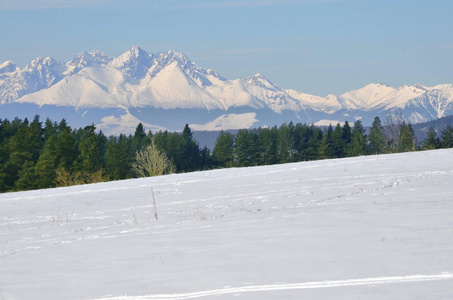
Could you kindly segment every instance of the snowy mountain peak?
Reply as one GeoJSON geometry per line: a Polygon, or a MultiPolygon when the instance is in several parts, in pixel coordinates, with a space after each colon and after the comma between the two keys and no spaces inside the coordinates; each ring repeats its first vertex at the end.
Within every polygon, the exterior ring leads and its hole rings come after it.
{"type": "Polygon", "coordinates": [[[340,96],[344,108],[349,109],[362,109],[376,106],[379,102],[381,100],[396,90],[395,88],[386,85],[381,83],[371,83],[357,90],[353,90],[346,93],[340,96]]]}
{"type": "Polygon", "coordinates": [[[419,83],[417,83],[413,86],[416,88],[422,90],[427,90],[427,88],[423,85],[419,83]]]}
{"type": "Polygon", "coordinates": [[[78,54],[76,57],[66,64],[67,68],[66,74],[74,74],[87,67],[106,67],[108,63],[112,61],[112,58],[100,51],[97,50],[89,52],[84,51],[78,54]]]}
{"type": "Polygon", "coordinates": [[[61,64],[56,61],[55,59],[48,57],[44,58],[40,57],[38,57],[26,65],[24,69],[30,69],[28,70],[34,69],[38,69],[49,68],[53,69],[56,68],[61,67],[61,64]]]}
{"type": "Polygon", "coordinates": [[[131,77],[140,78],[144,76],[153,63],[153,55],[149,53],[134,45],[128,51],[121,55],[115,58],[109,63],[108,67],[114,68],[122,72],[131,77]]]}
{"type": "Polygon", "coordinates": [[[64,65],[49,57],[44,58],[38,57],[26,65],[22,70],[18,69],[9,76],[3,83],[0,92],[0,103],[8,103],[25,95],[44,89],[48,88],[58,82],[64,77],[63,73],[65,69],[64,65]]]}
{"type": "Polygon", "coordinates": [[[221,82],[226,80],[214,71],[210,70],[207,71],[199,66],[193,62],[182,53],[171,50],[164,53],[158,53],[155,58],[155,66],[151,69],[150,74],[152,78],[156,76],[160,71],[169,66],[175,63],[189,76],[200,86],[211,86],[215,82],[221,82]]]}
{"type": "Polygon", "coordinates": [[[64,64],[56,61],[55,59],[48,57],[44,58],[38,57],[25,66],[25,68],[19,72],[18,76],[28,76],[33,81],[40,82],[36,85],[42,88],[49,87],[55,83],[62,79],[65,68],[64,64]]]}
{"type": "Polygon", "coordinates": [[[259,73],[256,73],[256,74],[245,79],[246,82],[259,87],[270,89],[276,91],[280,91],[281,89],[282,88],[275,84],[274,84],[266,78],[266,77],[259,73]]]}
{"type": "Polygon", "coordinates": [[[16,71],[18,69],[16,65],[11,61],[6,61],[0,65],[0,74],[8,73],[16,71]]]}
{"type": "Polygon", "coordinates": [[[188,59],[183,53],[170,50],[165,53],[159,53],[158,52],[157,59],[160,63],[164,65],[168,65],[176,61],[177,62],[184,68],[191,65],[196,65],[188,59]]]}

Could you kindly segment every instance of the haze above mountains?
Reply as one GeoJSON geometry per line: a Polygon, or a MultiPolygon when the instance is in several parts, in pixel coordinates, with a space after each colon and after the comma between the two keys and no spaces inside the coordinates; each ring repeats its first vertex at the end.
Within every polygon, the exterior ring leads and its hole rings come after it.
{"type": "Polygon", "coordinates": [[[100,51],[83,52],[67,63],[62,63],[50,58],[37,58],[20,70],[11,60],[0,64],[0,118],[31,117],[38,114],[43,118],[49,117],[56,121],[64,117],[73,126],[84,126],[93,123],[99,128],[110,134],[127,133],[132,131],[140,121],[147,129],[156,130],[162,129],[181,130],[187,122],[194,130],[209,130],[232,129],[279,125],[289,121],[322,125],[360,119],[368,126],[377,115],[383,119],[392,109],[400,109],[404,117],[413,123],[431,120],[453,114],[453,84],[442,84],[432,87],[418,84],[396,88],[380,83],[372,83],[360,89],[339,95],[316,96],[278,86],[259,73],[244,79],[226,79],[213,70],[201,68],[182,54],[171,50],[165,53],[150,54],[135,45],[119,57],[111,57],[100,51]]]}

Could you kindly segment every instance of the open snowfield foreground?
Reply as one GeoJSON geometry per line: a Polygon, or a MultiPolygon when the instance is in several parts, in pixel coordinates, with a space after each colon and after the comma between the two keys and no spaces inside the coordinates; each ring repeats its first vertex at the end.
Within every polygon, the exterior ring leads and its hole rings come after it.
{"type": "Polygon", "coordinates": [[[262,167],[218,170],[72,187],[0,195],[0,299],[351,299],[453,299],[453,149],[433,151],[329,160],[262,167]]]}

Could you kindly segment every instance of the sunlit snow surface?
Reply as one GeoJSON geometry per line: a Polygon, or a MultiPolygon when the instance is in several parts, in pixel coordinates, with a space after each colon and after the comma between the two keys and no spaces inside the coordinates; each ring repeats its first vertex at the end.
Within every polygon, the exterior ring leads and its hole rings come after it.
{"type": "Polygon", "coordinates": [[[0,195],[0,299],[307,299],[453,299],[453,149],[395,155],[373,156],[260,167],[209,171],[65,188],[6,194],[0,195]],[[156,202],[158,221],[154,217],[153,194],[156,202]]]}

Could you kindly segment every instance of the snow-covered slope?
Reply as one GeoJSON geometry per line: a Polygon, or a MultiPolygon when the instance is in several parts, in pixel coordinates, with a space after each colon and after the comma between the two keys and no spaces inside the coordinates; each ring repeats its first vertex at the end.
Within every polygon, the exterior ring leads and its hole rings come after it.
{"type": "Polygon", "coordinates": [[[388,86],[384,84],[370,84],[360,89],[348,92],[340,96],[343,108],[350,109],[372,109],[379,105],[383,98],[392,93],[397,89],[388,86]]]}
{"type": "MultiPolygon", "coordinates": [[[[390,87],[384,84],[370,84],[360,89],[351,91],[339,96],[331,95],[324,97],[312,95],[289,89],[282,89],[259,73],[244,79],[226,79],[213,70],[206,70],[191,61],[183,54],[171,50],[164,53],[151,54],[136,46],[132,46],[128,51],[114,59],[99,51],[82,52],[65,65],[50,58],[38,58],[22,69],[17,68],[10,60],[0,65],[0,103],[32,103],[41,107],[50,105],[72,107],[77,111],[83,109],[107,109],[112,108],[124,110],[126,116],[131,109],[142,110],[146,108],[162,109],[161,113],[166,114],[166,124],[153,124],[158,127],[166,127],[173,130],[181,130],[174,127],[182,120],[172,120],[172,110],[179,109],[185,110],[189,120],[203,109],[205,117],[209,118],[205,124],[206,130],[216,119],[229,114],[237,114],[237,109],[246,114],[255,113],[258,120],[251,126],[272,126],[284,121],[315,123],[325,119],[335,122],[353,121],[360,118],[367,125],[377,116],[384,117],[390,109],[402,109],[404,117],[413,122],[419,122],[453,114],[453,91],[451,83],[430,87],[417,84],[413,86],[390,87]]],[[[135,117],[142,121],[146,122],[137,113],[135,117]]],[[[236,128],[241,128],[242,123],[235,124],[236,128]]],[[[193,124],[204,125],[194,120],[193,124]]],[[[40,114],[38,108],[33,114],[40,114]]]]}
{"type": "Polygon", "coordinates": [[[453,293],[453,189],[453,153],[450,149],[433,151],[329,160],[250,168],[216,170],[73,187],[5,194],[0,194],[0,299],[312,299],[449,299],[453,293]]]}

